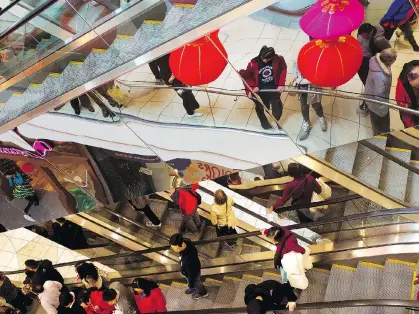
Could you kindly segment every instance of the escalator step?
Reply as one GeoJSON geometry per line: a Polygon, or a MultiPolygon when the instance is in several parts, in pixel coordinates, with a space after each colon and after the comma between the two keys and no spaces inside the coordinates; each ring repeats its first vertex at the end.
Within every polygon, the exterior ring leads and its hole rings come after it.
{"type": "MultiPolygon", "coordinates": [[[[306,290],[303,290],[297,303],[305,303],[324,302],[325,292],[327,288],[330,272],[326,270],[313,268],[309,271],[306,274],[310,284],[306,290]]],[[[309,311],[302,311],[301,314],[321,314],[320,310],[311,310],[309,311]]]]}
{"type": "MultiPolygon", "coordinates": [[[[406,199],[405,197],[406,202],[407,202],[413,206],[419,206],[419,193],[416,192],[419,191],[419,175],[412,172],[409,172],[409,174],[406,189],[406,199]]],[[[419,169],[419,161],[413,160],[410,162],[415,168],[419,169]]]]}
{"type": "Polygon", "coordinates": [[[211,280],[210,278],[207,278],[205,282],[205,287],[206,287],[209,294],[209,296],[195,301],[194,310],[204,309],[208,309],[212,308],[219,292],[221,283],[215,280],[211,280]]]}
{"type": "Polygon", "coordinates": [[[279,272],[280,271],[273,270],[271,271],[265,271],[262,276],[262,281],[271,280],[273,280],[281,282],[282,280],[282,278],[279,272]]]}
{"type": "MultiPolygon", "coordinates": [[[[352,292],[349,298],[353,300],[368,299],[378,299],[379,297],[382,280],[383,280],[384,266],[376,264],[364,262],[360,262],[357,267],[357,270],[355,275],[354,280],[357,284],[352,286],[352,292]]],[[[355,313],[359,314],[363,314],[379,312],[379,308],[369,308],[367,309],[361,309],[355,313]]]]}
{"type": "Polygon", "coordinates": [[[341,146],[336,147],[329,149],[326,161],[333,165],[338,169],[347,173],[352,173],[354,165],[356,158],[358,147],[357,141],[352,143],[341,146]]]}
{"type": "Polygon", "coordinates": [[[334,265],[332,266],[326,290],[324,301],[328,302],[331,301],[343,301],[348,299],[351,294],[352,290],[352,285],[356,272],[356,268],[340,265],[334,265]]]}
{"type": "Polygon", "coordinates": [[[184,291],[188,288],[187,284],[176,282],[172,282],[172,283],[166,295],[167,309],[169,311],[192,310],[194,306],[196,301],[192,299],[191,295],[186,295],[184,291]]]}
{"type": "Polygon", "coordinates": [[[239,288],[242,280],[237,278],[226,276],[225,276],[221,285],[213,306],[215,308],[226,308],[231,307],[236,295],[236,290],[237,292],[239,288]]]}
{"type": "Polygon", "coordinates": [[[261,247],[256,245],[248,244],[243,243],[241,247],[240,255],[261,252],[261,247]]]}
{"type": "MultiPolygon", "coordinates": [[[[202,245],[197,246],[198,251],[213,258],[219,257],[218,256],[219,252],[221,243],[219,242],[216,242],[208,244],[202,245]]],[[[202,237],[202,239],[213,239],[217,238],[216,229],[216,228],[211,226],[207,226],[204,231],[202,237]]]]}
{"type": "Polygon", "coordinates": [[[364,146],[360,145],[356,157],[354,167],[352,174],[359,179],[362,183],[367,184],[373,187],[378,187],[380,179],[380,175],[382,170],[383,164],[383,156],[371,150],[364,146]]]}

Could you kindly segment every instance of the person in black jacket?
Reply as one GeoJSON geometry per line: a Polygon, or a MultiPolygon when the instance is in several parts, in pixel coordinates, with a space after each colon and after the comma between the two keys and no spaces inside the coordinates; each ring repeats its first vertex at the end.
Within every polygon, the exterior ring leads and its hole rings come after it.
{"type": "Polygon", "coordinates": [[[56,269],[55,270],[51,261],[46,259],[38,261],[31,259],[25,261],[26,270],[33,273],[31,280],[31,285],[43,285],[47,281],[55,281],[64,284],[64,280],[60,273],[56,269]]]}
{"type": "Polygon", "coordinates": [[[54,238],[56,242],[68,248],[73,250],[84,249],[88,248],[88,244],[82,228],[82,227],[74,223],[63,218],[57,218],[55,223],[53,224],[54,234],[54,238]]]}
{"type": "Polygon", "coordinates": [[[23,314],[28,312],[27,306],[31,304],[32,300],[28,297],[23,294],[21,290],[17,288],[3,272],[0,272],[0,296],[9,304],[20,311],[23,314]]]}
{"type": "Polygon", "coordinates": [[[79,288],[75,288],[77,289],[67,290],[63,291],[60,296],[59,301],[60,299],[60,305],[58,309],[58,314],[85,314],[86,312],[82,306],[77,302],[77,294],[83,289],[79,288]]]}
{"type": "Polygon", "coordinates": [[[247,307],[248,314],[263,314],[273,310],[283,310],[287,309],[291,312],[295,310],[297,297],[294,293],[292,288],[289,283],[282,284],[279,282],[272,280],[267,280],[257,285],[251,284],[246,287],[244,300],[247,307]]]}
{"type": "Polygon", "coordinates": [[[188,282],[188,288],[185,292],[185,294],[192,294],[192,298],[196,300],[205,297],[209,295],[207,291],[200,278],[201,274],[201,266],[196,247],[192,243],[190,239],[184,239],[181,233],[177,233],[172,235],[169,242],[171,246],[172,250],[180,254],[180,258],[181,272],[184,275],[188,282]]]}

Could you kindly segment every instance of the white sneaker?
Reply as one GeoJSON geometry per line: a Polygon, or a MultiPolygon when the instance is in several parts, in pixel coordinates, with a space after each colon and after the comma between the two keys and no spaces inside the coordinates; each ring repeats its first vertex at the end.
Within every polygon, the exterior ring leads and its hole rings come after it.
{"type": "Polygon", "coordinates": [[[321,130],[324,132],[326,132],[328,128],[327,122],[324,117],[320,117],[319,119],[321,130]]]}
{"type": "Polygon", "coordinates": [[[25,219],[32,222],[36,222],[37,221],[30,216],[26,214],[24,216],[25,219]]]}
{"type": "Polygon", "coordinates": [[[161,227],[161,223],[158,225],[154,225],[152,222],[148,221],[147,220],[146,225],[147,227],[154,228],[159,228],[161,227]]]}
{"type": "Polygon", "coordinates": [[[203,116],[203,114],[199,112],[194,112],[194,114],[188,116],[192,118],[201,117],[203,116]]]}
{"type": "Polygon", "coordinates": [[[309,135],[311,128],[311,123],[307,121],[303,121],[300,133],[299,140],[301,140],[302,141],[307,139],[309,135]]]}
{"type": "Polygon", "coordinates": [[[357,114],[364,117],[368,115],[369,114],[369,110],[367,106],[365,104],[361,104],[361,106],[359,106],[356,110],[357,114]]]}

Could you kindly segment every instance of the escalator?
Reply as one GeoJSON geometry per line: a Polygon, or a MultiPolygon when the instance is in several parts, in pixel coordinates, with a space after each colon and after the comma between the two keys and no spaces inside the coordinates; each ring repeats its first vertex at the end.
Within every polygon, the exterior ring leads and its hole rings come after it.
{"type": "MultiPolygon", "coordinates": [[[[61,105],[78,95],[103,84],[134,68],[146,63],[189,41],[196,39],[242,15],[251,13],[276,1],[259,2],[244,0],[215,1],[211,0],[198,0],[195,6],[191,5],[176,4],[168,9],[164,0],[144,0],[131,2],[102,19],[95,21],[84,20],[89,26],[88,31],[77,34],[66,41],[65,46],[43,51],[27,62],[19,67],[19,72],[9,75],[6,82],[1,85],[0,101],[4,104],[0,114],[0,120],[3,130],[8,130],[30,119],[22,115],[32,112],[31,118],[52,108],[61,105]]],[[[33,16],[22,20],[0,35],[1,40],[12,34],[17,29],[26,25],[33,16]]]]}

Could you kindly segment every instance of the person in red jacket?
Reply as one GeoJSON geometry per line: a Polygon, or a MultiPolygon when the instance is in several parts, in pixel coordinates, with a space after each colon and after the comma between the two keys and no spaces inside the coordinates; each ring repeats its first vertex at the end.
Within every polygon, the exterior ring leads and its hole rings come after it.
{"type": "MultiPolygon", "coordinates": [[[[414,60],[409,62],[404,65],[397,82],[396,91],[396,100],[398,105],[402,107],[411,109],[415,110],[419,110],[419,60],[414,60]]],[[[400,116],[405,128],[412,127],[419,124],[419,117],[402,111],[400,111],[400,116]]]]}
{"type": "MultiPolygon", "coordinates": [[[[322,188],[314,177],[310,174],[305,174],[303,166],[296,163],[290,163],[288,167],[288,172],[289,176],[293,177],[294,179],[286,185],[281,197],[272,207],[267,210],[271,212],[280,207],[284,206],[287,201],[291,198],[292,200],[292,205],[306,204],[310,204],[314,191],[318,194],[322,193],[322,188]]],[[[308,208],[306,209],[298,209],[297,213],[300,223],[313,222],[312,214],[308,208]]]]}
{"type": "Polygon", "coordinates": [[[200,197],[197,192],[199,186],[196,182],[190,189],[181,189],[177,191],[177,203],[179,207],[181,213],[183,217],[182,222],[180,229],[181,232],[185,231],[187,233],[198,233],[201,228],[202,224],[198,213],[197,208],[200,202],[200,197]]]}
{"type": "Polygon", "coordinates": [[[77,297],[77,301],[81,307],[83,307],[87,314],[111,314],[115,310],[115,306],[111,305],[107,302],[103,300],[103,291],[94,288],[92,289],[84,289],[79,293],[77,297]]]}
{"type": "Polygon", "coordinates": [[[263,46],[260,51],[259,55],[251,60],[245,70],[240,70],[239,74],[241,75],[246,82],[248,86],[245,85],[246,94],[255,102],[255,109],[261,125],[264,129],[271,129],[272,127],[266,117],[264,110],[264,105],[268,109],[272,108],[272,113],[275,119],[279,121],[282,115],[282,109],[283,105],[280,97],[283,90],[284,92],[287,69],[286,63],[283,57],[276,54],[274,48],[265,46],[263,46]],[[262,105],[252,94],[248,87],[249,86],[253,92],[258,93],[263,103],[262,105]],[[275,89],[279,92],[263,92],[263,90],[271,90],[275,89]]]}
{"type": "Polygon", "coordinates": [[[142,278],[135,278],[132,284],[132,286],[135,296],[134,296],[136,304],[140,313],[160,313],[167,312],[166,305],[166,301],[164,296],[162,292],[157,283],[150,279],[142,278]]]}

